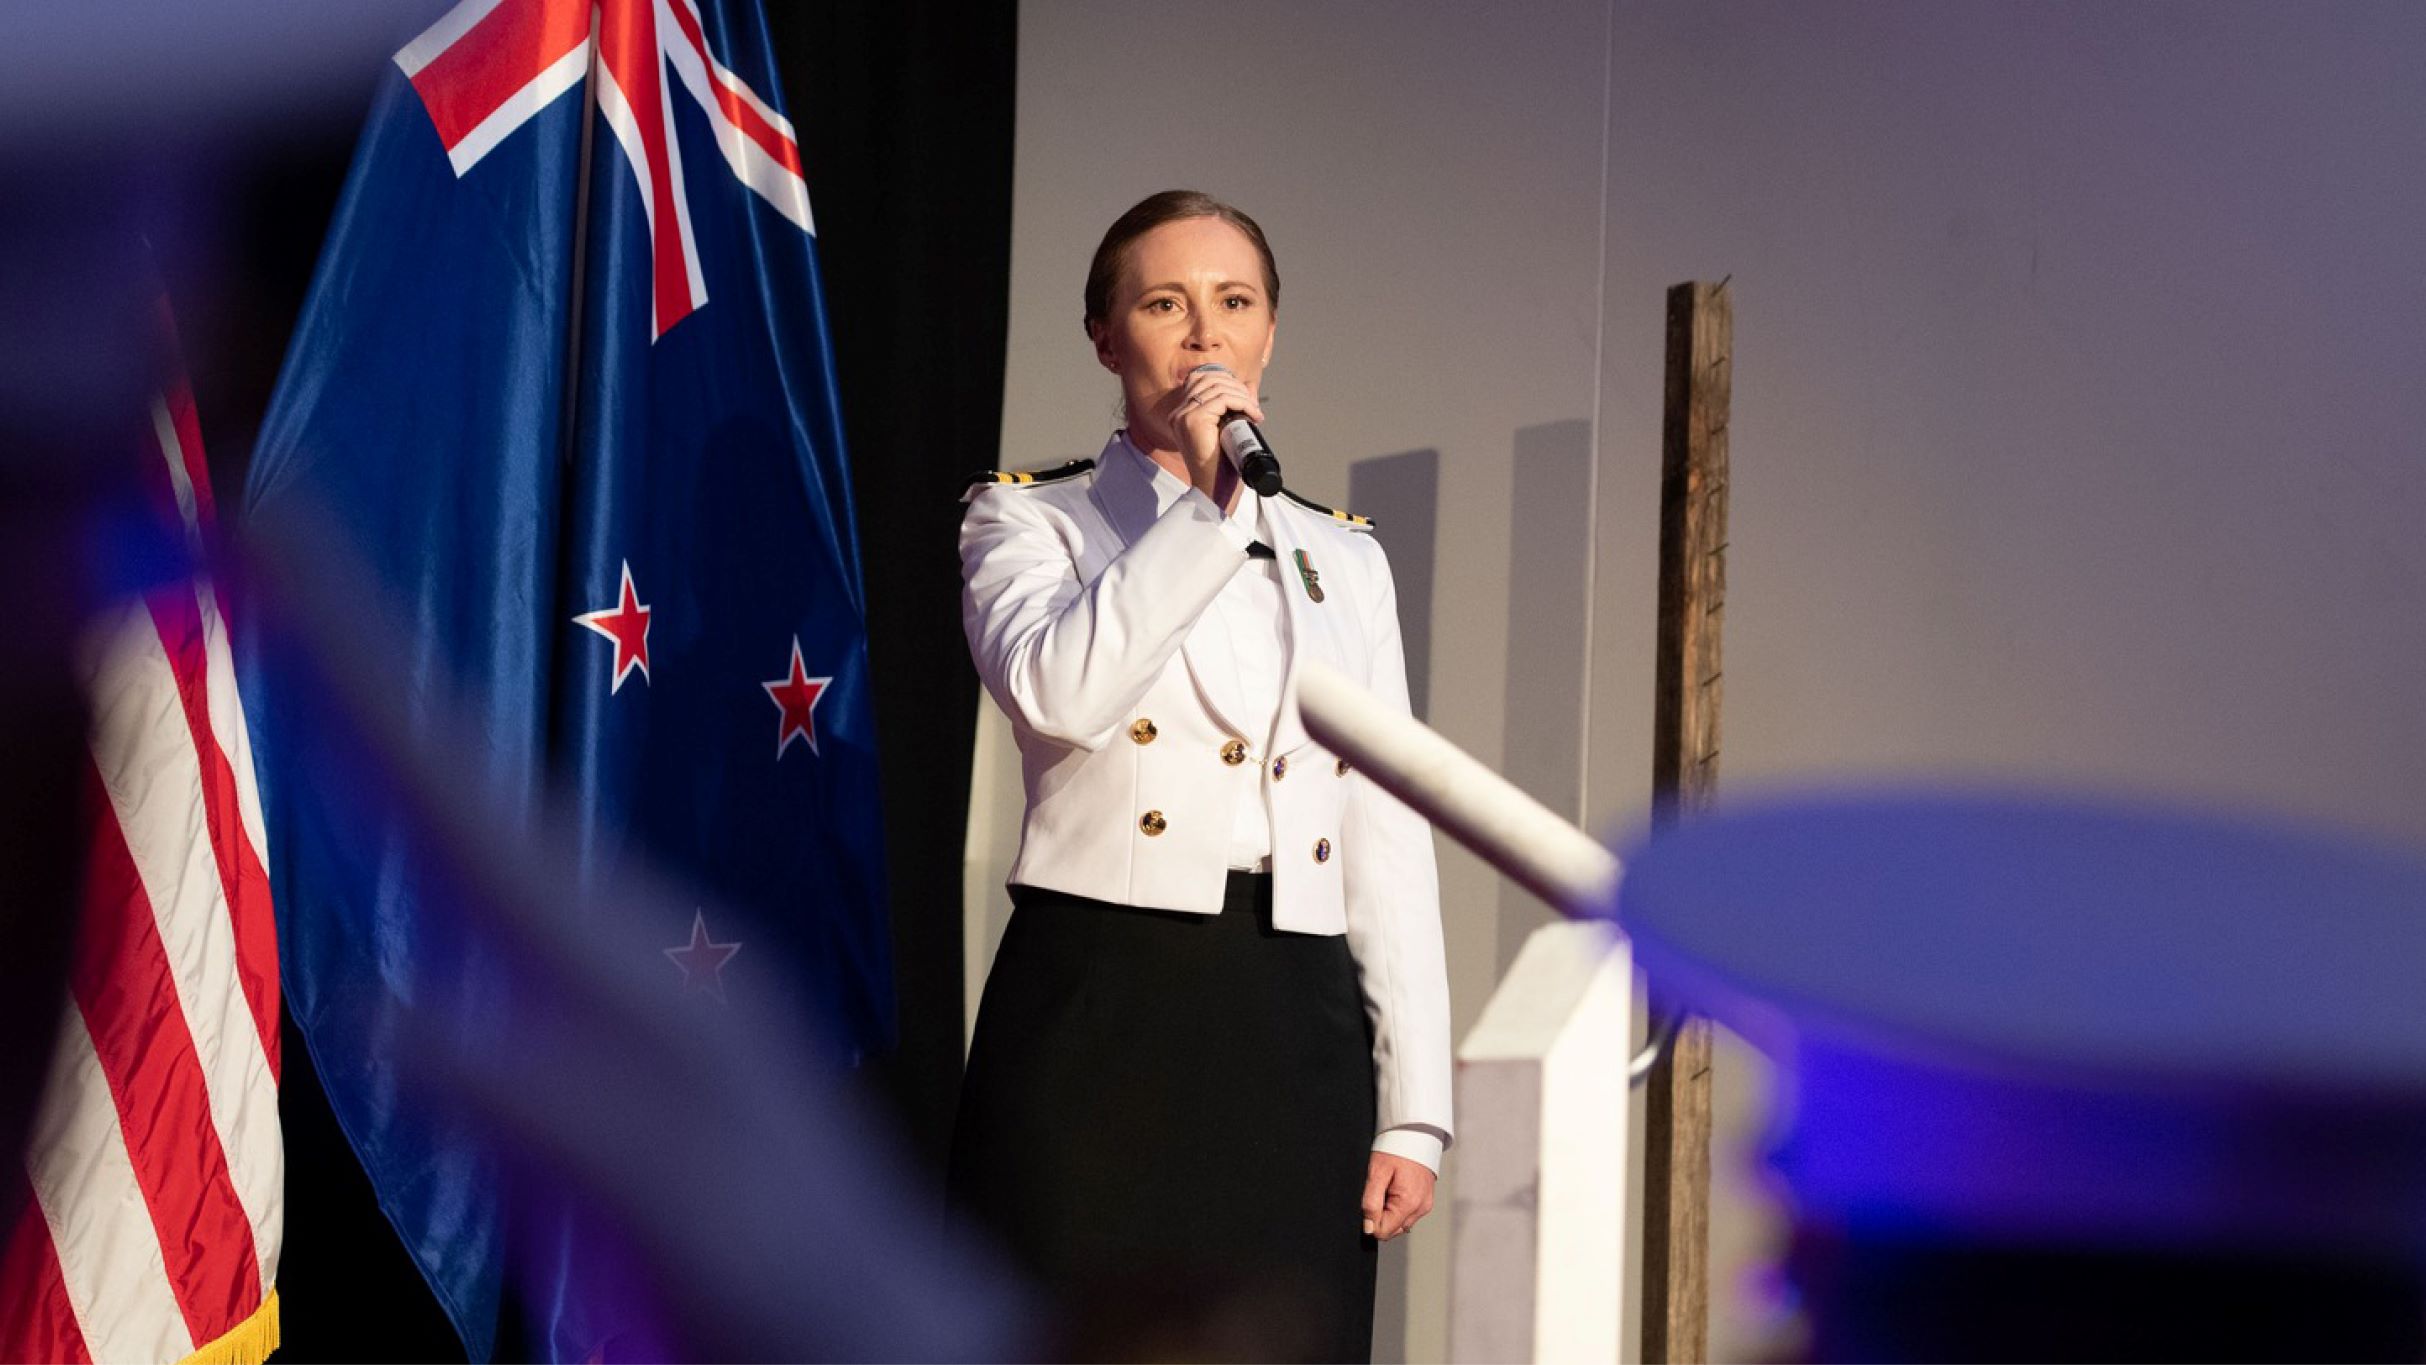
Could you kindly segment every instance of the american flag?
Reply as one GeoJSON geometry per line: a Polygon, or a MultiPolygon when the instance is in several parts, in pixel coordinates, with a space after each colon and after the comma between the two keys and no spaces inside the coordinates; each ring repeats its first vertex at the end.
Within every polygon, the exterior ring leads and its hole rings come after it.
{"type": "MultiPolygon", "coordinates": [[[[108,608],[93,622],[82,666],[91,714],[90,761],[82,787],[82,915],[60,1038],[20,1172],[26,1209],[0,1248],[0,1360],[261,1362],[278,1343],[276,1279],[283,1229],[283,1148],[278,1108],[280,988],[261,811],[231,656],[224,598],[212,579],[201,573],[108,608]]],[[[213,499],[190,392],[177,380],[153,402],[143,492],[163,526],[180,528],[198,564],[214,533],[213,499]]]]}

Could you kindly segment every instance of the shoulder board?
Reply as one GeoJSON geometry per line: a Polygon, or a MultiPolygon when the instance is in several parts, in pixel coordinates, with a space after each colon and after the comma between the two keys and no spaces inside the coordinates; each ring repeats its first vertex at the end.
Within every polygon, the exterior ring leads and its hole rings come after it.
{"type": "Polygon", "coordinates": [[[1031,487],[1066,480],[1087,473],[1095,467],[1094,459],[1079,459],[1052,469],[1037,471],[985,471],[970,477],[961,500],[965,502],[987,488],[998,486],[1031,487]]]}
{"type": "Polygon", "coordinates": [[[1370,531],[1375,530],[1375,524],[1370,518],[1327,506],[1308,499],[1285,487],[1281,491],[1281,496],[1307,510],[1333,519],[1342,526],[1357,530],[1370,531]]]}

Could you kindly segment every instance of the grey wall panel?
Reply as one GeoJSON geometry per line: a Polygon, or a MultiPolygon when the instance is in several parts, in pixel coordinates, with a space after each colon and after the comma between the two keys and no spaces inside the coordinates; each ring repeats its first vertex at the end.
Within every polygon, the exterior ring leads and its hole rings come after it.
{"type": "MultiPolygon", "coordinates": [[[[1579,420],[1538,425],[1516,432],[1511,488],[1502,773],[1523,790],[1569,819],[1582,820],[1592,537],[1593,448],[1590,423],[1579,420]]],[[[1554,917],[1546,905],[1511,881],[1500,887],[1497,931],[1499,960],[1511,962],[1527,937],[1554,917]]]]}

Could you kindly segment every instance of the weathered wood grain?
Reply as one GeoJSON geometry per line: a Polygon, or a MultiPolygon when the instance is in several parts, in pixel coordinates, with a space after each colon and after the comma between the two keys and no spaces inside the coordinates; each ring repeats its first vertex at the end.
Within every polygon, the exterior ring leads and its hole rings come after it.
{"type": "MultiPolygon", "coordinates": [[[[1723,281],[1674,285],[1668,293],[1654,729],[1654,819],[1664,824],[1705,806],[1714,796],[1718,772],[1729,469],[1727,432],[1731,390],[1731,300],[1723,281]]],[[[1647,1079],[1642,1360],[1650,1364],[1707,1359],[1711,1039],[1708,1021],[1691,1019],[1680,1027],[1670,1052],[1647,1079]]]]}

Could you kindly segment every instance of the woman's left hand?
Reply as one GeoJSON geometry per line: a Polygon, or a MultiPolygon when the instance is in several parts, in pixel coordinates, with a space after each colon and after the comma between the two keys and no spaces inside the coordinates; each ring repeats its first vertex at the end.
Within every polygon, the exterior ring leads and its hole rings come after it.
{"type": "Polygon", "coordinates": [[[1368,1176],[1362,1199],[1363,1229],[1366,1234],[1385,1242],[1409,1230],[1433,1208],[1435,1173],[1421,1162],[1376,1150],[1370,1154],[1368,1176]]]}

